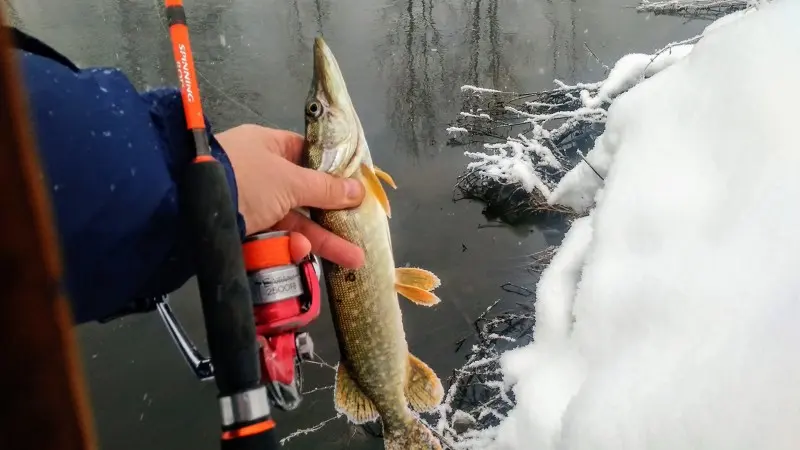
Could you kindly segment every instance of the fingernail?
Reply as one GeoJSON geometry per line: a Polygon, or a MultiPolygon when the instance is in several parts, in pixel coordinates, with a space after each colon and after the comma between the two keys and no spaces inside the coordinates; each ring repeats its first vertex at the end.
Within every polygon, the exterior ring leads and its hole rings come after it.
{"type": "Polygon", "coordinates": [[[345,193],[348,199],[356,199],[360,197],[361,191],[361,184],[358,180],[349,179],[345,181],[345,193]]]}

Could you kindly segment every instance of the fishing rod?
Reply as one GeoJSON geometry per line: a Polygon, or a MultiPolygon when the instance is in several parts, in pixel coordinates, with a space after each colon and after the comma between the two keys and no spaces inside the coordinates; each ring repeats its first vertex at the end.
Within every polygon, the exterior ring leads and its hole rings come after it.
{"type": "Polygon", "coordinates": [[[179,199],[195,254],[195,265],[208,342],[221,413],[221,449],[226,450],[267,450],[280,448],[266,388],[262,382],[255,318],[251,294],[236,217],[236,212],[223,166],[212,155],[207,133],[182,0],[165,0],[166,13],[179,80],[187,127],[193,137],[196,157],[184,172],[179,199]]]}

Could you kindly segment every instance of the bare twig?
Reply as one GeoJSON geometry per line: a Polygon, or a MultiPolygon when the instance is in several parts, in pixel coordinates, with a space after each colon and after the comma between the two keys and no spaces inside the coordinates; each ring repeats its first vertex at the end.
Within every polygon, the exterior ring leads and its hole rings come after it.
{"type": "Polygon", "coordinates": [[[601,65],[603,67],[606,74],[610,71],[610,67],[601,61],[597,55],[591,50],[587,43],[584,42],[584,46],[588,53],[592,56],[593,56],[597,63],[601,65]]]}
{"type": "Polygon", "coordinates": [[[334,385],[326,385],[328,386],[323,386],[311,389],[311,390],[303,392],[302,395],[307,395],[316,392],[326,390],[330,390],[334,388],[334,385]]]}
{"type": "Polygon", "coordinates": [[[539,274],[543,271],[550,262],[555,254],[557,247],[555,246],[548,246],[548,247],[530,256],[532,261],[529,267],[529,271],[539,274]]]}
{"type": "Polygon", "coordinates": [[[324,420],[316,425],[308,428],[298,430],[285,437],[280,440],[280,444],[283,445],[287,442],[299,436],[309,434],[315,432],[319,430],[332,421],[342,417],[342,414],[337,414],[337,415],[324,420]]]}

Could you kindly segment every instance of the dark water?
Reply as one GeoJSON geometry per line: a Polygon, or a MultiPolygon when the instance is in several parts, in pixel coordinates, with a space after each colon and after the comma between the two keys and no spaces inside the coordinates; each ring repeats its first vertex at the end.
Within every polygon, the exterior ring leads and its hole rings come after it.
{"type": "MultiPolygon", "coordinates": [[[[628,8],[636,0],[336,0],[185,0],[206,108],[217,130],[248,121],[302,132],[304,102],[310,78],[312,37],[321,32],[336,55],[360,115],[377,164],[395,177],[400,189],[389,192],[394,214],[392,225],[396,262],[426,267],[439,275],[444,284],[437,292],[444,301],[432,310],[402,303],[410,349],[445,379],[464,359],[454,351],[456,340],[469,334],[474,317],[498,298],[508,299],[508,306],[525,298],[503,292],[499,286],[508,281],[533,289],[537,280],[525,271],[526,255],[561,240],[560,230],[531,227],[529,234],[477,226],[484,223],[480,205],[451,201],[453,184],[467,161],[462,147],[447,147],[444,129],[459,111],[461,84],[525,91],[548,89],[554,76],[565,81],[594,81],[603,75],[601,68],[584,49],[584,42],[608,65],[627,52],[649,52],[669,42],[694,35],[703,25],[640,15],[628,8]]],[[[99,435],[104,449],[137,450],[144,448],[217,449],[218,419],[214,385],[196,382],[183,364],[156,315],[128,317],[108,325],[85,325],[78,329],[99,435]]],[[[141,88],[173,83],[176,76],[160,3],[150,0],[17,0],[11,15],[30,31],[84,65],[121,66],[141,88]]],[[[314,434],[298,437],[285,446],[296,449],[333,448],[380,449],[383,444],[339,419],[314,434]]],[[[283,435],[334,416],[330,390],[309,394],[300,410],[277,416],[283,435]]],[[[193,282],[173,296],[173,303],[192,336],[203,336],[202,317],[193,282]]],[[[320,355],[334,365],[338,353],[327,312],[311,329],[320,355]]],[[[328,368],[307,367],[306,388],[332,384],[333,372],[328,368]]]]}

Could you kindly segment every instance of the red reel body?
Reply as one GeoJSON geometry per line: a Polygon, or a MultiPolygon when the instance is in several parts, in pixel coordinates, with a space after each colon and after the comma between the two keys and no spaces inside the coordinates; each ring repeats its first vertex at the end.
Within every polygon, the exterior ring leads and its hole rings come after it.
{"type": "Polygon", "coordinates": [[[289,251],[289,232],[269,232],[255,235],[247,239],[243,245],[245,263],[252,294],[258,339],[261,349],[260,353],[262,378],[275,405],[286,410],[296,409],[301,400],[300,392],[302,381],[299,362],[313,357],[313,342],[307,333],[298,331],[320,315],[321,295],[319,279],[312,260],[307,259],[298,264],[292,263],[289,251]]]}

